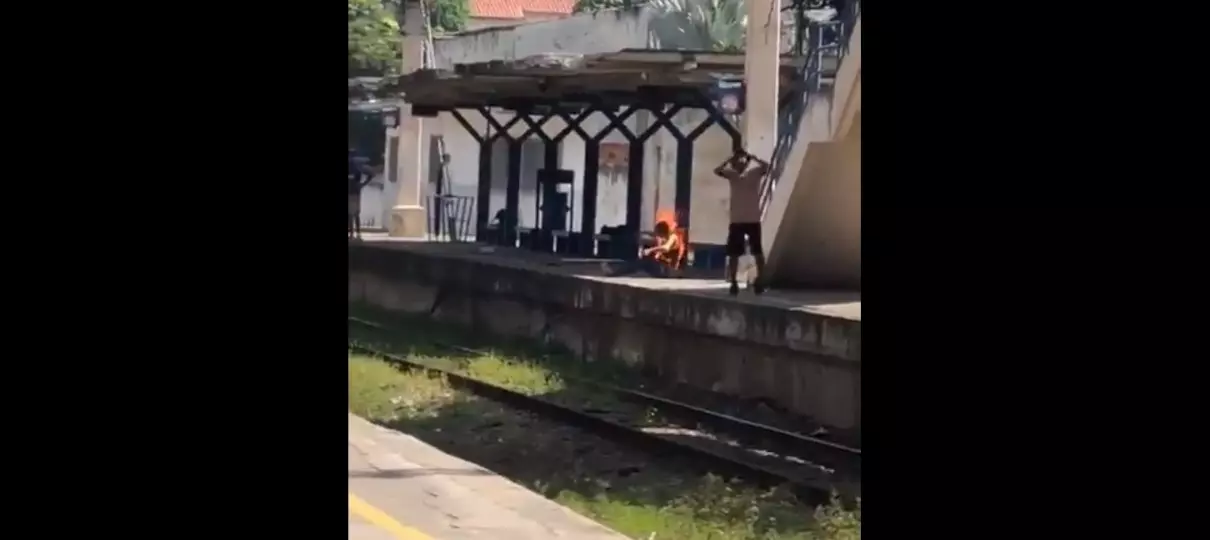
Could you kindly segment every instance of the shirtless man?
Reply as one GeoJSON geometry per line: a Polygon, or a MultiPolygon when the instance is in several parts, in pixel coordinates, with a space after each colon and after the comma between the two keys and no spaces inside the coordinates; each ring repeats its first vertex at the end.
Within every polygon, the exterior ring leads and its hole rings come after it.
{"type": "Polygon", "coordinates": [[[768,163],[747,153],[737,153],[714,169],[714,173],[729,180],[731,189],[730,214],[730,222],[726,244],[727,266],[727,278],[730,282],[730,294],[734,296],[739,292],[737,278],[739,257],[744,254],[745,245],[754,258],[758,276],[752,283],[753,293],[758,294],[764,293],[765,287],[764,260],[761,235],[761,225],[760,194],[762,180],[769,168],[768,163]]]}

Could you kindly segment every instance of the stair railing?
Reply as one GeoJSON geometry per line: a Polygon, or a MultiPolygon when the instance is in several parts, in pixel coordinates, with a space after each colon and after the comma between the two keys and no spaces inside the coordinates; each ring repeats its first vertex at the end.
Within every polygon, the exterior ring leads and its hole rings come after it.
{"type": "MultiPolygon", "coordinates": [[[[473,197],[454,195],[451,169],[444,157],[448,155],[444,137],[434,137],[440,169],[436,194],[429,198],[429,217],[435,224],[436,231],[430,230],[429,238],[456,242],[465,240],[469,230],[469,224],[475,202],[473,197]]],[[[423,19],[423,23],[425,35],[422,44],[422,69],[436,69],[435,45],[428,7],[426,0],[419,0],[420,14],[423,19]]]]}
{"type": "MultiPolygon", "coordinates": [[[[423,44],[422,68],[436,69],[435,51],[433,35],[427,4],[425,0],[419,0],[421,16],[424,22],[425,38],[423,44]]],[[[441,193],[445,194],[444,188],[449,187],[452,195],[452,179],[450,172],[449,164],[445,161],[444,156],[448,155],[446,149],[443,137],[437,137],[436,142],[442,175],[438,181],[446,185],[438,187],[441,193]]]]}
{"type": "Polygon", "coordinates": [[[843,4],[834,19],[827,21],[807,21],[804,9],[819,9],[830,3],[826,0],[821,2],[804,0],[797,11],[797,27],[803,29],[799,35],[806,38],[806,50],[802,51],[800,38],[800,53],[805,52],[806,62],[798,71],[793,81],[795,88],[789,92],[779,105],[778,130],[778,140],[770,160],[770,170],[762,181],[760,202],[762,217],[767,213],[777,183],[785,169],[787,159],[796,141],[801,123],[806,118],[811,97],[823,90],[822,79],[823,70],[828,60],[834,59],[837,70],[848,49],[852,30],[860,13],[860,0],[851,0],[843,4]]]}

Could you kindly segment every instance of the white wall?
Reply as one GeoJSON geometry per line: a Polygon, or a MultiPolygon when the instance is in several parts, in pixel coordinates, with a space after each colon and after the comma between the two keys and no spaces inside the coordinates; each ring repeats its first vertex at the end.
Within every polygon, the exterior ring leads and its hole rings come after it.
{"type": "Polygon", "coordinates": [[[391,207],[388,201],[388,195],[384,194],[380,184],[373,183],[363,188],[361,195],[361,206],[360,223],[363,228],[384,228],[388,218],[389,211],[391,207]]]}
{"type": "MultiPolygon", "coordinates": [[[[713,124],[696,139],[694,147],[694,158],[691,181],[690,214],[690,234],[692,242],[721,244],[725,241],[729,216],[730,187],[726,180],[714,175],[712,171],[719,163],[731,155],[732,140],[725,130],[713,124]]],[[[667,130],[661,130],[648,145],[646,159],[651,171],[644,195],[644,220],[650,220],[657,210],[675,208],[675,176],[677,141],[667,130]]],[[[673,122],[683,134],[687,134],[701,124],[707,117],[707,112],[698,110],[685,110],[678,114],[673,122]]],[[[643,226],[650,228],[652,223],[645,221],[643,226]]]]}
{"type": "Polygon", "coordinates": [[[778,183],[764,220],[767,263],[774,284],[787,286],[860,289],[861,115],[861,77],[860,21],[850,39],[849,53],[842,61],[834,87],[830,92],[814,96],[778,183]]]}
{"type": "MultiPolygon", "coordinates": [[[[691,203],[691,233],[694,243],[724,243],[729,217],[729,187],[726,181],[714,175],[711,170],[731,153],[731,138],[719,126],[711,126],[696,140],[691,203]]],[[[644,167],[645,171],[641,224],[644,229],[652,228],[656,210],[673,209],[675,204],[676,140],[665,130],[660,130],[645,143],[644,167]]],[[[442,135],[451,158],[451,194],[473,196],[477,194],[479,167],[479,144],[451,114],[445,113],[425,125],[433,127],[433,133],[442,135]]],[[[625,224],[627,178],[602,171],[599,177],[596,226],[625,224]]],[[[582,207],[585,143],[578,134],[573,133],[564,138],[560,150],[560,166],[574,172],[574,206],[571,229],[579,231],[582,207]]],[[[519,222],[522,227],[534,227],[534,172],[541,167],[545,149],[537,142],[532,154],[523,153],[519,222]],[[525,158],[538,161],[533,165],[525,158]]],[[[489,216],[505,206],[506,168],[507,155],[503,144],[493,152],[493,188],[489,208],[489,216]]],[[[681,111],[673,121],[685,134],[705,120],[704,111],[681,111]]],[[[632,132],[639,133],[654,121],[644,110],[631,116],[625,124],[632,132]]],[[[596,134],[609,123],[602,113],[594,113],[581,124],[588,135],[596,134]]],[[[461,112],[476,131],[483,134],[486,122],[477,111],[467,110],[461,112]]],[[[543,127],[544,132],[553,137],[566,126],[561,118],[551,118],[543,127]]],[[[626,138],[615,129],[602,142],[626,143],[626,138]]],[[[515,136],[523,133],[529,127],[520,122],[510,130],[515,136]]],[[[502,125],[512,118],[512,113],[498,113],[495,118],[502,125]]]]}
{"type": "MultiPolygon", "coordinates": [[[[363,188],[361,195],[361,209],[360,220],[362,227],[386,228],[389,222],[391,210],[395,203],[400,184],[394,178],[388,179],[392,164],[391,153],[392,149],[397,150],[397,144],[390,139],[396,135],[394,129],[388,129],[384,135],[387,139],[382,160],[384,164],[384,174],[378,176],[363,188]]],[[[398,165],[396,164],[396,176],[398,173],[398,165]]]]}
{"type": "MultiPolygon", "coordinates": [[[[709,50],[712,44],[689,28],[688,19],[681,13],[662,13],[649,7],[640,6],[632,8],[623,8],[523,24],[512,22],[499,26],[485,18],[473,23],[479,28],[439,39],[435,45],[437,67],[451,70],[454,64],[517,59],[535,55],[561,52],[587,54],[614,52],[630,48],[648,48],[666,50],[709,50]]],[[[782,12],[781,49],[784,54],[791,51],[795,33],[793,11],[782,12]]]]}
{"type": "Polygon", "coordinates": [[[454,64],[516,59],[535,55],[558,52],[591,53],[615,52],[623,49],[647,47],[651,39],[649,31],[656,14],[646,9],[608,11],[578,15],[562,19],[502,28],[490,28],[462,33],[436,42],[434,51],[439,68],[451,69],[454,64]]]}
{"type": "MultiPolygon", "coordinates": [[[[629,48],[688,49],[708,49],[710,45],[686,30],[678,15],[661,14],[649,8],[638,7],[578,15],[558,20],[472,31],[438,41],[434,46],[438,67],[450,70],[455,64],[514,59],[541,54],[563,52],[587,54],[613,52],[629,48]]],[[[698,138],[695,146],[690,219],[692,242],[723,244],[729,219],[729,188],[726,181],[713,175],[712,169],[731,153],[731,140],[725,131],[715,125],[698,138]]],[[[675,201],[676,141],[662,129],[645,144],[645,178],[642,211],[642,227],[650,229],[657,209],[672,209],[675,201]]],[[[451,165],[455,194],[475,196],[478,176],[478,143],[447,113],[439,121],[425,123],[434,126],[434,132],[443,134],[453,161],[451,165]]],[[[625,183],[609,177],[602,177],[598,183],[597,226],[625,223],[625,183]]],[[[574,171],[576,199],[582,194],[584,145],[580,137],[574,133],[565,139],[560,152],[561,167],[574,171]]],[[[504,204],[504,155],[501,151],[494,167],[499,172],[490,206],[492,214],[504,204]]],[[[684,111],[674,121],[686,133],[698,125],[705,116],[703,111],[684,111]]],[[[521,225],[532,225],[533,197],[523,190],[520,200],[521,225]]],[[[605,125],[604,116],[597,114],[584,123],[585,131],[592,134],[605,125]]],[[[464,111],[464,115],[481,133],[485,124],[477,111],[464,111]]],[[[562,119],[552,119],[546,125],[546,132],[553,134],[563,127],[562,119]]],[[[571,226],[578,231],[582,205],[577,203],[571,226]]],[[[605,142],[625,142],[625,138],[615,132],[605,142]]],[[[793,29],[783,29],[784,41],[792,41],[793,29]]],[[[512,115],[502,114],[500,120],[510,119],[512,115]]],[[[627,124],[633,129],[636,117],[627,124]]]]}
{"type": "Polygon", "coordinates": [[[466,28],[462,33],[488,29],[491,28],[502,28],[561,19],[565,17],[557,14],[531,14],[522,19],[500,19],[492,18],[472,17],[467,20],[466,28]]]}

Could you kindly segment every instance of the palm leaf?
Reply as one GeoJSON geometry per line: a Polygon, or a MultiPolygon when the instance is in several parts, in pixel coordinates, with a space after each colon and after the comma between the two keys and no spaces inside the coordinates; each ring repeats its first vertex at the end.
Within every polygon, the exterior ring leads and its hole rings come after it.
{"type": "Polygon", "coordinates": [[[723,52],[738,52],[743,50],[747,24],[746,5],[745,0],[653,0],[650,5],[664,14],[675,14],[685,18],[690,28],[702,42],[709,43],[712,50],[723,52]]]}

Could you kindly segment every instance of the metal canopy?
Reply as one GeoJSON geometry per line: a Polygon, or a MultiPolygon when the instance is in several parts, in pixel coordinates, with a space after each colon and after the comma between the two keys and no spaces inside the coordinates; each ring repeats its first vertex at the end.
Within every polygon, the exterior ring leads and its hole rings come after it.
{"type": "Polygon", "coordinates": [[[402,104],[402,101],[396,100],[373,100],[369,101],[350,102],[347,107],[349,112],[374,113],[386,113],[397,112],[402,104]]]}
{"type": "MultiPolygon", "coordinates": [[[[422,69],[386,82],[380,87],[379,95],[404,94],[406,101],[416,107],[438,109],[496,107],[517,110],[531,110],[539,106],[573,111],[591,106],[658,105],[680,105],[688,107],[706,107],[706,96],[719,79],[735,79],[743,76],[744,56],[740,54],[688,51],[669,51],[628,49],[612,53],[590,54],[544,54],[511,61],[495,61],[455,65],[455,70],[422,69]]],[[[786,93],[793,91],[796,70],[805,62],[802,57],[783,56],[781,65],[782,87],[786,93]]]]}
{"type": "MultiPolygon", "coordinates": [[[[604,54],[544,54],[516,60],[458,64],[452,69],[425,69],[372,84],[350,84],[358,89],[374,86],[371,96],[408,102],[415,116],[432,116],[448,110],[479,143],[479,174],[475,214],[477,236],[480,241],[527,245],[534,249],[570,250],[583,255],[605,254],[633,258],[638,250],[646,140],[658,130],[667,129],[676,140],[675,209],[678,225],[689,228],[694,140],[715,124],[731,135],[733,149],[740,149],[740,134],[714,104],[721,81],[743,80],[744,54],[630,49],[604,54]],[[535,222],[524,228],[520,223],[521,159],[522,141],[535,136],[544,142],[543,169],[559,171],[559,144],[574,132],[584,141],[584,163],[578,213],[555,190],[548,196],[558,204],[545,205],[548,197],[535,191],[535,222]],[[616,129],[628,142],[625,224],[607,224],[597,234],[597,205],[601,142],[616,129]],[[497,213],[499,227],[490,227],[493,180],[493,148],[499,139],[508,143],[505,207],[497,213]],[[704,109],[708,118],[684,131],[672,119],[684,108],[704,109]],[[494,129],[481,134],[458,110],[476,109],[494,129]],[[626,119],[643,110],[654,121],[638,133],[626,126],[626,119]],[[583,121],[598,112],[610,121],[604,128],[586,130],[583,121]],[[558,134],[543,133],[541,126],[553,117],[560,117],[566,125],[558,134]],[[511,111],[513,118],[503,124],[495,118],[492,109],[511,111]],[[515,136],[510,129],[522,122],[530,128],[515,136]],[[578,230],[567,224],[580,217],[578,230]]],[[[782,56],[780,73],[783,95],[797,92],[805,57],[782,56]]]]}

